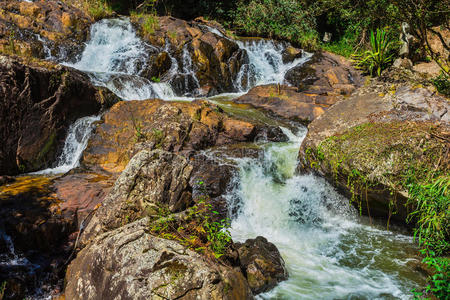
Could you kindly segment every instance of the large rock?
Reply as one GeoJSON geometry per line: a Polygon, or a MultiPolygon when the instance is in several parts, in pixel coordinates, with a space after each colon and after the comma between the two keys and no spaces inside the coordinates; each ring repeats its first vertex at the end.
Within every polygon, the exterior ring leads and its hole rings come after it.
{"type": "Polygon", "coordinates": [[[78,254],[76,259],[69,266],[66,277],[65,297],[69,299],[233,299],[252,299],[253,297],[246,281],[239,269],[225,266],[207,260],[201,255],[181,245],[177,242],[163,239],[153,236],[148,233],[149,220],[145,218],[135,222],[99,236],[78,254]]]}
{"type": "Polygon", "coordinates": [[[436,174],[449,174],[450,105],[447,99],[443,98],[424,88],[413,88],[407,85],[398,86],[395,91],[389,84],[373,84],[359,91],[354,95],[337,103],[309,125],[307,135],[302,144],[300,151],[300,169],[313,170],[326,177],[356,202],[362,212],[373,217],[379,217],[404,223],[410,209],[405,204],[408,196],[405,179],[414,174],[419,183],[426,183],[429,172],[436,174]]]}
{"type": "Polygon", "coordinates": [[[50,176],[0,177],[0,257],[3,262],[0,266],[0,282],[7,281],[6,299],[22,299],[34,294],[38,288],[45,293],[60,293],[63,287],[62,278],[65,272],[67,259],[72,251],[77,235],[78,229],[83,222],[95,208],[97,204],[101,202],[112,185],[110,175],[90,173],[67,174],[61,177],[50,176]],[[10,259],[20,260],[20,264],[9,264],[4,262],[10,259]],[[13,246],[13,251],[7,243],[8,235],[13,246]]]}
{"type": "Polygon", "coordinates": [[[0,56],[0,114],[0,138],[3,142],[0,148],[0,174],[15,174],[34,171],[50,166],[55,159],[63,144],[68,126],[77,119],[84,116],[97,114],[103,106],[107,106],[109,102],[114,100],[110,93],[96,89],[90,82],[87,76],[73,69],[49,63],[36,63],[30,64],[4,56],[0,56]]]}
{"type": "Polygon", "coordinates": [[[120,102],[115,105],[105,114],[103,123],[98,126],[90,141],[88,146],[83,155],[83,164],[91,166],[98,166],[105,170],[116,173],[121,172],[133,155],[143,149],[161,149],[178,153],[184,153],[196,151],[211,147],[241,142],[251,142],[260,136],[264,135],[277,140],[285,136],[278,128],[254,122],[237,119],[226,114],[218,107],[206,101],[182,102],[166,102],[159,100],[148,100],[144,101],[132,101],[120,102]]]}
{"type": "Polygon", "coordinates": [[[172,212],[178,212],[187,208],[192,202],[191,188],[189,185],[189,179],[192,171],[192,167],[184,157],[168,152],[161,150],[148,151],[144,150],[134,156],[117,180],[112,190],[90,221],[83,234],[81,241],[84,245],[91,239],[101,233],[115,229],[125,224],[149,215],[157,214],[159,208],[166,207],[172,212]]]}
{"type": "MultiPolygon", "coordinates": [[[[226,36],[223,29],[202,19],[190,22],[166,16],[155,18],[153,29],[150,33],[144,29],[148,18],[155,17],[144,16],[132,19],[139,29],[141,36],[151,44],[169,51],[183,71],[172,79],[172,84],[175,88],[175,92],[180,96],[185,94],[189,91],[194,91],[194,95],[212,95],[224,92],[234,92],[233,80],[237,75],[242,65],[248,62],[248,56],[235,42],[226,36]],[[195,78],[191,75],[195,74],[195,78]]],[[[166,55],[155,54],[151,59],[148,70],[142,73],[149,79],[154,76],[163,78],[172,63],[166,55]]]]}
{"type": "Polygon", "coordinates": [[[37,1],[33,2],[23,1],[4,1],[0,3],[0,53],[13,54],[28,57],[46,58],[48,55],[52,54],[56,56],[60,53],[73,58],[78,53],[82,50],[82,41],[85,41],[88,34],[90,25],[94,20],[78,9],[59,1],[37,1]]]}
{"type": "Polygon", "coordinates": [[[288,276],[284,261],[275,245],[269,242],[263,237],[260,236],[255,239],[250,239],[243,243],[236,243],[235,246],[239,254],[240,263],[253,294],[257,294],[268,291],[274,287],[280,282],[286,280],[288,276]]]}
{"type": "Polygon", "coordinates": [[[312,58],[303,64],[290,69],[285,76],[285,81],[294,86],[304,93],[315,95],[318,99],[319,103],[327,103],[332,104],[336,102],[335,98],[341,95],[350,95],[355,89],[361,85],[361,77],[348,60],[341,56],[327,52],[316,52],[312,58]]]}

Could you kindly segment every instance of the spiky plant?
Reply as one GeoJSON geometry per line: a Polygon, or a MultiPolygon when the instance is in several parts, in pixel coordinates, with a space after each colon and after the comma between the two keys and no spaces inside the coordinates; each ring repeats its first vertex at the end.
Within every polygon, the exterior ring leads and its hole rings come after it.
{"type": "Polygon", "coordinates": [[[389,51],[392,45],[392,43],[389,39],[386,32],[382,29],[377,29],[376,33],[373,31],[371,31],[370,38],[370,45],[371,49],[367,50],[363,53],[358,55],[353,55],[353,60],[356,65],[356,68],[364,71],[368,73],[372,76],[381,76],[382,72],[392,60],[393,55],[389,55],[389,51]]]}

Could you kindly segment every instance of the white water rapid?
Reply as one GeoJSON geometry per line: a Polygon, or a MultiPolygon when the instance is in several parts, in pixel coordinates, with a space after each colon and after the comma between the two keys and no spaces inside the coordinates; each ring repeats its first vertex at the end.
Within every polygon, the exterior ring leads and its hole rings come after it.
{"type": "Polygon", "coordinates": [[[274,83],[283,83],[286,72],[296,66],[305,63],[312,55],[308,53],[304,53],[301,58],[298,58],[289,63],[283,63],[282,57],[282,53],[285,48],[285,45],[269,40],[260,39],[258,40],[253,40],[237,41],[238,45],[247,52],[249,59],[249,63],[242,66],[235,80],[235,86],[239,92],[246,92],[250,89],[255,86],[274,83]]]}
{"type": "Polygon", "coordinates": [[[405,268],[415,250],[410,237],[385,231],[361,224],[355,209],[349,205],[348,199],[341,196],[324,180],[312,175],[294,175],[299,146],[306,132],[302,130],[296,135],[284,128],[285,133],[290,137],[290,143],[267,144],[263,159],[239,159],[240,173],[237,178],[238,186],[228,196],[228,200],[231,205],[230,211],[238,211],[232,221],[231,231],[233,240],[241,241],[261,235],[276,245],[285,261],[290,276],[288,280],[278,285],[273,291],[259,296],[262,299],[411,299],[411,290],[423,284],[423,276],[405,268]]]}

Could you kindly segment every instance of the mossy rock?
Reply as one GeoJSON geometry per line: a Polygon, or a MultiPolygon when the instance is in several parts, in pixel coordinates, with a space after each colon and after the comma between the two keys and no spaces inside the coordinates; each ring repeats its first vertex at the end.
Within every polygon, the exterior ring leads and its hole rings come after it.
{"type": "Polygon", "coordinates": [[[310,168],[324,174],[348,195],[350,196],[362,213],[403,222],[413,207],[407,207],[408,189],[405,182],[413,173],[419,184],[425,184],[435,177],[449,173],[449,153],[450,144],[441,132],[446,129],[431,122],[403,122],[395,121],[383,123],[365,123],[353,127],[340,134],[334,135],[325,139],[316,147],[307,149],[305,159],[310,168]]]}

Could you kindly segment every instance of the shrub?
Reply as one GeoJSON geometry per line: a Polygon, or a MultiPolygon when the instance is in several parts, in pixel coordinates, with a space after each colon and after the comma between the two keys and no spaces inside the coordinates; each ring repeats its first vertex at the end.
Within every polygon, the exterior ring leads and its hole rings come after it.
{"type": "Polygon", "coordinates": [[[306,7],[298,1],[284,0],[252,0],[247,4],[241,1],[238,5],[235,23],[240,31],[245,34],[268,37],[272,38],[285,39],[306,49],[316,49],[318,46],[318,36],[315,30],[315,21],[314,17],[306,7]]]}
{"type": "Polygon", "coordinates": [[[368,73],[373,76],[375,75],[380,76],[382,72],[392,60],[392,55],[389,55],[389,53],[392,43],[389,39],[385,31],[381,29],[377,29],[376,34],[372,31],[370,35],[370,45],[371,49],[366,51],[363,53],[358,55],[354,55],[353,57],[356,64],[356,68],[360,69],[368,73]]]}
{"type": "Polygon", "coordinates": [[[450,76],[449,76],[443,72],[441,72],[441,74],[432,80],[433,85],[434,85],[439,92],[445,95],[449,96],[450,94],[450,76]]]}
{"type": "MultiPolygon", "coordinates": [[[[417,225],[413,236],[418,239],[419,243],[422,247],[421,253],[425,256],[422,263],[425,263],[434,270],[434,274],[429,278],[429,283],[424,292],[428,294],[431,293],[439,299],[443,299],[450,294],[449,263],[448,255],[450,248],[449,238],[450,236],[450,177],[446,176],[439,177],[426,184],[418,184],[413,171],[407,178],[406,182],[408,187],[409,197],[409,203],[414,205],[417,208],[408,216],[408,221],[414,220],[417,225]]],[[[423,297],[423,292],[414,292],[416,297],[423,297]]]]}

